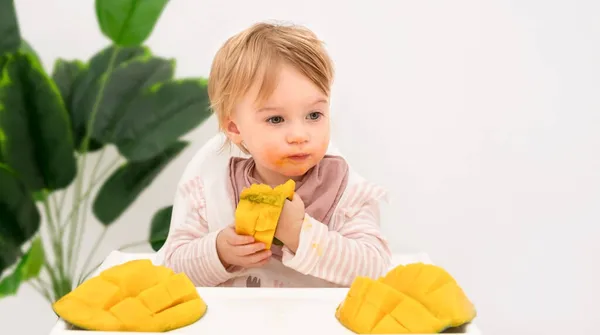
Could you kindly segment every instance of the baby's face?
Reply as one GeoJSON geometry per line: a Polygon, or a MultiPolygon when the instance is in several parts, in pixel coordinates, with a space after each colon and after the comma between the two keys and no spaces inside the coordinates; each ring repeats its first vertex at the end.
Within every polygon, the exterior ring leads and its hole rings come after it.
{"type": "Polygon", "coordinates": [[[320,161],[326,153],[329,143],[330,136],[329,105],[328,97],[324,94],[307,78],[292,67],[284,67],[280,74],[279,81],[273,93],[263,105],[259,106],[255,104],[258,88],[251,89],[237,107],[233,119],[229,124],[228,133],[234,143],[238,143],[243,140],[246,147],[253,157],[261,173],[267,173],[277,174],[281,177],[297,179],[320,161]]]}

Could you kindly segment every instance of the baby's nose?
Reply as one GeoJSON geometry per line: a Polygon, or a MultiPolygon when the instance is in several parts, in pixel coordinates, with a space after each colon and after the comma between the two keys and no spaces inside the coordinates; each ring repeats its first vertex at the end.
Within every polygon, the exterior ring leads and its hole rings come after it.
{"type": "Polygon", "coordinates": [[[304,128],[305,127],[298,126],[291,128],[287,136],[287,141],[290,143],[303,143],[309,140],[308,130],[307,132],[304,128]]]}

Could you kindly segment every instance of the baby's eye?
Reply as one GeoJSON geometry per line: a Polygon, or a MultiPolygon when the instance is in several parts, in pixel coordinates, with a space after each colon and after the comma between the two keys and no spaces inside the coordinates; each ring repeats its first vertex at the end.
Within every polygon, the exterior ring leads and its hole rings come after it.
{"type": "Polygon", "coordinates": [[[282,122],[283,122],[283,118],[280,116],[276,116],[269,118],[267,121],[267,122],[275,124],[282,122]]]}
{"type": "Polygon", "coordinates": [[[308,115],[309,119],[313,120],[317,120],[321,115],[321,113],[319,112],[312,112],[308,115]]]}

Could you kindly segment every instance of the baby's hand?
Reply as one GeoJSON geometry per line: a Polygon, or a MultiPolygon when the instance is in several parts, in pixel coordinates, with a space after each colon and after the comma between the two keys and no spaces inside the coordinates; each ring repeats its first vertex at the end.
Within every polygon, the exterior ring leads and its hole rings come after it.
{"type": "Polygon", "coordinates": [[[247,268],[258,267],[262,266],[268,262],[271,255],[271,250],[265,250],[265,243],[256,242],[252,236],[242,235],[238,235],[235,231],[234,226],[229,226],[218,233],[216,242],[217,252],[222,264],[226,268],[232,265],[247,268]]]}
{"type": "Polygon", "coordinates": [[[275,237],[294,252],[297,248],[299,235],[305,216],[305,204],[299,195],[295,193],[291,201],[286,200],[281,213],[277,226],[275,237]]]}

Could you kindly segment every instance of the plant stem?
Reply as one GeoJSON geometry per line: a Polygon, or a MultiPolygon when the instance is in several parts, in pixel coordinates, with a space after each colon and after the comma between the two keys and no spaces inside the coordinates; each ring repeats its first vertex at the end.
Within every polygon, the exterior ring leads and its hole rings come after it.
{"type": "Polygon", "coordinates": [[[85,160],[85,156],[82,156],[79,161],[78,173],[75,183],[75,193],[73,199],[73,205],[74,207],[69,217],[71,218],[71,224],[69,232],[69,236],[67,244],[68,251],[67,258],[67,268],[71,268],[73,256],[72,246],[73,246],[77,229],[77,219],[79,212],[82,183],[84,178],[85,160]]]}
{"type": "Polygon", "coordinates": [[[56,193],[54,193],[50,196],[51,198],[52,206],[54,210],[56,223],[57,223],[57,227],[60,222],[60,211],[56,198],[56,193]]]}
{"type": "MultiPolygon", "coordinates": [[[[72,252],[76,255],[79,255],[81,244],[85,230],[86,226],[85,222],[87,211],[89,207],[89,201],[91,197],[87,196],[83,199],[84,203],[82,214],[79,218],[77,226],[80,228],[78,236],[75,242],[75,247],[72,252]]],[[[101,149],[100,155],[92,171],[89,184],[85,194],[87,194],[93,190],[94,183],[99,166],[106,151],[106,147],[101,149]]],[[[72,273],[74,278],[79,257],[75,256],[72,267],[69,272],[72,273]]]]}
{"type": "Polygon", "coordinates": [[[82,187],[88,148],[96,115],[103,97],[106,83],[112,72],[117,54],[119,50],[119,47],[115,45],[110,58],[105,75],[100,81],[99,89],[93,106],[91,111],[90,116],[86,129],[86,134],[83,139],[82,148],[83,155],[80,167],[78,171],[80,171],[76,183],[75,196],[76,206],[76,213],[73,217],[71,222],[72,226],[70,231],[68,247],[69,247],[68,258],[68,267],[72,269],[72,263],[74,255],[72,247],[74,246],[77,230],[77,219],[79,216],[79,207],[81,200],[82,187]]]}
{"type": "Polygon", "coordinates": [[[39,286],[41,290],[42,290],[45,292],[45,296],[47,296],[51,301],[52,293],[52,286],[44,281],[39,277],[38,277],[34,279],[33,279],[39,286]]]}
{"type": "MultiPolygon", "coordinates": [[[[48,199],[45,199],[43,203],[44,208],[50,230],[52,245],[55,257],[56,264],[58,268],[60,281],[63,281],[65,278],[65,270],[63,260],[63,247],[61,242],[60,235],[57,233],[58,227],[55,222],[51,211],[48,199]]],[[[48,266],[47,258],[43,263],[48,266]]]]}
{"type": "Polygon", "coordinates": [[[137,246],[140,246],[145,244],[149,244],[149,241],[145,240],[141,241],[139,241],[127,244],[123,246],[118,249],[120,251],[125,250],[125,249],[137,246]]]}
{"type": "Polygon", "coordinates": [[[43,266],[46,271],[50,277],[52,290],[54,294],[55,297],[59,295],[61,290],[61,282],[56,276],[53,269],[52,269],[48,263],[47,259],[44,260],[44,264],[43,266]]]}
{"type": "Polygon", "coordinates": [[[99,262],[92,268],[84,274],[84,272],[83,271],[78,281],[78,285],[81,285],[91,274],[93,272],[98,268],[99,268],[102,263],[103,262],[99,262]]]}
{"type": "MultiPolygon", "coordinates": [[[[58,211],[59,221],[59,223],[62,218],[62,208],[63,208],[66,197],[67,194],[70,188],[66,188],[63,192],[61,198],[59,202],[58,211]]],[[[62,232],[61,235],[62,237],[62,232]]]]}
{"type": "Polygon", "coordinates": [[[40,286],[37,286],[31,281],[26,282],[33,288],[41,295],[46,298],[46,299],[51,305],[53,302],[53,300],[47,290],[40,286]]]}
{"type": "Polygon", "coordinates": [[[48,199],[46,198],[43,202],[44,209],[48,220],[51,235],[53,238],[57,237],[56,233],[58,228],[57,228],[50,206],[48,199]]]}
{"type": "MultiPolygon", "coordinates": [[[[92,182],[90,187],[82,197],[82,199],[86,199],[90,195],[93,190],[93,187],[97,185],[108,173],[112,171],[119,161],[121,157],[118,157],[112,161],[109,165],[109,167],[104,170],[97,179],[92,182]]],[[[68,220],[72,219],[75,214],[75,209],[73,209],[65,219],[60,228],[61,233],[61,237],[63,235],[66,229],[66,226],[71,222],[68,220]]]]}
{"type": "Polygon", "coordinates": [[[79,278],[77,282],[78,284],[76,285],[80,285],[84,277],[84,274],[87,268],[87,265],[90,263],[91,259],[97,250],[100,244],[104,238],[107,232],[108,227],[104,226],[102,232],[98,237],[93,246],[84,263],[83,262],[84,266],[82,270],[79,278]]]}
{"type": "Polygon", "coordinates": [[[39,277],[35,277],[37,278],[32,279],[41,286],[40,287],[46,290],[47,290],[51,289],[51,285],[43,280],[39,277]]]}

